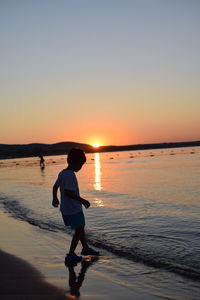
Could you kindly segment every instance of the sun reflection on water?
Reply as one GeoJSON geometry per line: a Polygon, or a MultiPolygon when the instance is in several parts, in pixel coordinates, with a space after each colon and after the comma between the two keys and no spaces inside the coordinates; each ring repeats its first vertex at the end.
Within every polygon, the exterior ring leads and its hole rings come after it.
{"type": "Polygon", "coordinates": [[[94,174],[95,172],[94,181],[94,188],[96,191],[100,191],[102,190],[101,179],[101,168],[100,155],[99,153],[95,153],[94,156],[94,163],[95,169],[94,174]]]}
{"type": "Polygon", "coordinates": [[[96,205],[100,207],[104,206],[103,201],[101,199],[97,198],[95,198],[94,201],[96,205]]]}
{"type": "MultiPolygon", "coordinates": [[[[102,190],[101,173],[102,175],[101,170],[101,166],[100,155],[99,153],[95,153],[94,156],[94,185],[93,185],[95,190],[97,191],[101,191],[102,190]]],[[[97,206],[104,206],[103,201],[99,198],[95,198],[94,201],[97,206]]]]}

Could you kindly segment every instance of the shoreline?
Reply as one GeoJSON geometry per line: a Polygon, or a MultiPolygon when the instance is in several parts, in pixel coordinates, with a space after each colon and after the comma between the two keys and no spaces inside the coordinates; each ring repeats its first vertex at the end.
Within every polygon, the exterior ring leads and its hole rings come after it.
{"type": "MultiPolygon", "coordinates": [[[[102,258],[101,262],[95,261],[88,262],[84,261],[75,267],[66,267],[64,264],[64,258],[65,252],[60,245],[61,236],[53,232],[50,233],[22,221],[15,219],[5,212],[1,212],[0,225],[1,241],[0,258],[0,262],[2,266],[0,278],[3,284],[0,290],[0,295],[2,300],[50,300],[75,299],[81,295],[81,299],[90,299],[101,300],[106,299],[113,300],[130,299],[145,300],[151,300],[155,299],[152,295],[146,294],[145,291],[137,291],[112,277],[113,275],[108,272],[103,266],[108,263],[107,258],[102,258]],[[52,237],[56,240],[58,244],[52,244],[52,237]]],[[[71,236],[66,236],[66,242],[69,244],[71,236]]]]}

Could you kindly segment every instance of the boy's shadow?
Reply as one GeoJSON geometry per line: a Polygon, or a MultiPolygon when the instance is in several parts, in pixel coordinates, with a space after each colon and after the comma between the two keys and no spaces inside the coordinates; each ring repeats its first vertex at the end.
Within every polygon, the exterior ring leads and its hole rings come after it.
{"type": "Polygon", "coordinates": [[[87,269],[99,259],[98,257],[88,257],[81,262],[81,268],[79,273],[77,277],[76,273],[74,269],[76,265],[70,264],[65,262],[65,266],[68,268],[69,274],[69,280],[70,292],[70,296],[74,296],[72,297],[77,298],[80,296],[80,289],[83,283],[87,269]]]}

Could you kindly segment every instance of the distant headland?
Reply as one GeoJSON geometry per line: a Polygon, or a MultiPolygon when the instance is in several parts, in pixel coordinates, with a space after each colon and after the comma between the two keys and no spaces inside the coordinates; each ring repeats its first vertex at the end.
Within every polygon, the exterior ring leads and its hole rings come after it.
{"type": "Polygon", "coordinates": [[[63,142],[52,144],[33,143],[31,144],[0,144],[0,159],[18,158],[29,157],[33,157],[41,155],[45,156],[56,155],[63,155],[68,153],[71,148],[76,147],[83,149],[87,153],[102,152],[125,151],[143,150],[154,149],[172,148],[185,147],[191,147],[200,146],[200,141],[191,141],[189,142],[181,142],[163,143],[141,144],[132,145],[116,146],[101,146],[97,148],[87,144],[72,142],[63,142]]]}

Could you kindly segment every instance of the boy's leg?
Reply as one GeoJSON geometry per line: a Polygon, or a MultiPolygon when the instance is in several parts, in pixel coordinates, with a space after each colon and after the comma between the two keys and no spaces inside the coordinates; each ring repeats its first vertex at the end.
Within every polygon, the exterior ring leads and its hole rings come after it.
{"type": "Polygon", "coordinates": [[[83,247],[86,248],[87,248],[87,244],[85,234],[84,227],[78,227],[80,228],[76,228],[75,231],[74,235],[72,239],[70,248],[69,252],[70,254],[74,254],[76,248],[80,239],[81,242],[83,247]]]}
{"type": "Polygon", "coordinates": [[[80,240],[83,247],[81,254],[84,255],[91,255],[95,256],[99,255],[99,252],[94,250],[95,249],[89,248],[89,247],[87,243],[87,241],[85,231],[83,226],[82,231],[80,236],[80,240]]]}
{"type": "Polygon", "coordinates": [[[86,236],[84,226],[83,229],[81,233],[80,239],[83,249],[89,248],[88,247],[86,236]]]}

